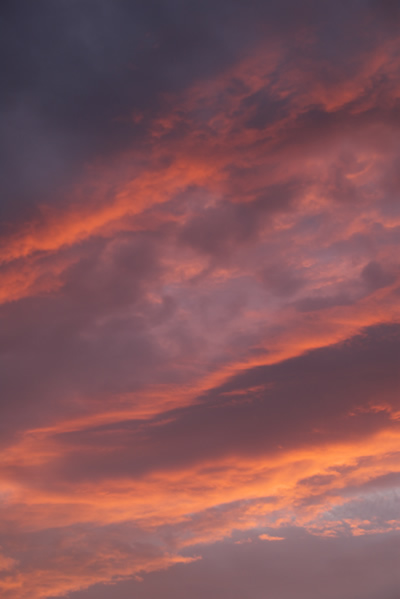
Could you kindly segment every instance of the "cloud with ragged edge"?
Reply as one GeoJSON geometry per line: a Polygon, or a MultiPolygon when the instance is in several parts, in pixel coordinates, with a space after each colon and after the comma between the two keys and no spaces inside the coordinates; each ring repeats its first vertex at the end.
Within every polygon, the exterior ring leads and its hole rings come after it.
{"type": "Polygon", "coordinates": [[[394,599],[400,585],[398,574],[400,458],[400,304],[398,134],[400,100],[398,10],[392,2],[206,2],[197,7],[184,1],[128,2],[21,2],[3,4],[1,39],[7,50],[1,123],[4,178],[0,248],[1,507],[0,590],[5,599],[47,599],[69,595],[74,599],[209,595],[243,598],[251,574],[252,595],[279,599],[306,598],[394,599]]]}

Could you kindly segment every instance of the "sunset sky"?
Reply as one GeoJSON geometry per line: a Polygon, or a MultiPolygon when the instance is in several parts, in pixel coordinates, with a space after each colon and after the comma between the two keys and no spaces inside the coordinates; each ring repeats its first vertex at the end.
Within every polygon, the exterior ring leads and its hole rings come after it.
{"type": "Polygon", "coordinates": [[[400,599],[400,1],[384,0],[2,0],[0,11],[1,79],[0,330],[0,597],[4,599],[400,599]]]}

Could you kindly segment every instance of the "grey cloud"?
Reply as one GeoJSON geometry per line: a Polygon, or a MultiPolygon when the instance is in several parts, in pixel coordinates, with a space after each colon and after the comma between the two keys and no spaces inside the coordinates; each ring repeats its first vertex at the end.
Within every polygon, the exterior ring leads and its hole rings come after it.
{"type": "Polygon", "coordinates": [[[193,599],[201,599],[205,596],[215,599],[227,596],[233,599],[242,599],[250,595],[254,599],[263,599],[267,590],[270,599],[335,599],[342,596],[351,599],[396,599],[400,582],[396,557],[400,550],[400,539],[398,535],[327,539],[310,536],[303,532],[289,529],[283,532],[286,541],[271,542],[256,540],[253,533],[249,535],[253,542],[236,545],[229,541],[201,549],[202,560],[183,566],[177,566],[166,571],[149,574],[142,583],[131,581],[123,582],[114,587],[99,586],[71,595],[71,599],[111,599],[116,596],[120,599],[128,599],[133,595],[138,599],[149,599],[159,596],[161,588],[165,599],[182,599],[189,596],[193,599]]]}
{"type": "Polygon", "coordinates": [[[158,279],[163,271],[160,256],[161,239],[154,241],[152,234],[120,235],[111,241],[94,240],[81,246],[78,253],[79,259],[61,275],[62,287],[55,292],[36,297],[29,297],[0,307],[1,330],[0,337],[0,367],[2,382],[2,430],[5,440],[18,429],[43,418],[51,418],[75,410],[73,398],[84,397],[90,402],[91,398],[99,400],[107,393],[117,393],[135,389],[150,378],[163,377],[168,378],[175,375],[163,369],[171,359],[160,346],[151,328],[168,320],[175,312],[174,300],[166,295],[158,305],[152,305],[146,298],[147,291],[158,286],[158,279]]]}
{"type": "MultiPolygon", "coordinates": [[[[72,448],[75,443],[86,448],[85,454],[76,462],[72,455],[62,463],[56,462],[53,466],[64,480],[126,476],[141,476],[151,471],[176,469],[210,459],[217,459],[230,455],[256,455],[279,452],[281,446],[285,449],[336,440],[360,438],[391,424],[386,413],[365,412],[356,409],[366,408],[377,399],[398,406],[398,390],[400,383],[397,360],[399,349],[399,327],[393,326],[372,328],[349,343],[313,351],[303,356],[274,365],[257,367],[236,376],[202,398],[200,404],[169,413],[167,422],[150,421],[147,425],[127,421],[77,432],[59,435],[59,440],[72,448]],[[99,462],[96,449],[103,444],[104,434],[112,445],[114,439],[115,449],[99,462]],[[234,402],[231,393],[240,393],[244,396],[236,395],[234,402]]],[[[49,474],[43,471],[44,482],[49,474]]]]}
{"type": "Polygon", "coordinates": [[[259,276],[268,291],[281,297],[290,297],[305,286],[307,282],[306,276],[299,274],[299,270],[291,269],[281,264],[272,264],[259,271],[259,276]]]}
{"type": "MultiPolygon", "coordinates": [[[[211,256],[216,260],[235,252],[236,248],[249,243],[255,243],[262,227],[270,216],[280,211],[288,210],[302,188],[302,181],[291,181],[280,184],[266,185],[264,189],[246,189],[246,193],[252,196],[252,201],[236,203],[226,201],[220,202],[217,206],[196,211],[193,216],[183,227],[178,234],[179,241],[211,256]]],[[[246,187],[253,174],[250,169],[238,169],[231,167],[230,185],[236,196],[240,194],[240,187],[246,187]]]]}
{"type": "MultiPolygon", "coordinates": [[[[272,40],[284,36],[290,41],[287,61],[305,70],[310,67],[308,51],[320,66],[321,75],[325,73],[327,60],[339,65],[348,77],[348,53],[354,45],[369,48],[376,42],[354,32],[353,23],[368,19],[369,10],[355,0],[346,3],[346,19],[342,18],[345,4],[309,1],[300,5],[296,2],[224,0],[202,2],[201,6],[182,0],[125,1],[114,2],[87,0],[58,2],[17,0],[1,4],[2,99],[3,114],[1,118],[2,141],[0,152],[5,173],[3,185],[7,196],[2,205],[2,218],[7,221],[26,218],[38,204],[53,203],[62,195],[65,202],[65,187],[79,180],[87,163],[102,159],[108,161],[128,147],[139,146],[144,150],[148,144],[146,133],[153,118],[166,110],[165,95],[181,92],[192,82],[217,75],[269,34],[272,40]],[[307,51],[292,34],[303,26],[317,33],[316,40],[307,51]],[[142,122],[135,124],[131,117],[136,111],[143,114],[142,122]],[[335,54],[328,48],[339,35],[341,40],[340,48],[335,42],[335,54]]],[[[247,123],[252,127],[263,126],[272,119],[280,118],[285,106],[262,94],[245,100],[256,110],[247,123]]],[[[336,127],[337,117],[312,113],[306,126],[320,130],[331,118],[336,121],[327,127],[336,127]]]]}
{"type": "Polygon", "coordinates": [[[361,277],[367,286],[369,290],[374,291],[388,286],[394,283],[396,279],[394,274],[384,269],[379,263],[375,261],[371,261],[364,267],[361,273],[361,277]]]}

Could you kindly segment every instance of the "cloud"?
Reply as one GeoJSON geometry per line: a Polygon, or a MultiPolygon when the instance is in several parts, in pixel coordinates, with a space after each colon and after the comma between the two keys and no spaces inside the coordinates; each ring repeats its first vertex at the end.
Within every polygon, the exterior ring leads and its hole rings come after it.
{"type": "Polygon", "coordinates": [[[295,594],[302,599],[334,599],[339,595],[346,595],[354,599],[374,599],[377,593],[385,599],[395,599],[399,581],[395,563],[391,558],[398,550],[399,536],[382,537],[378,535],[363,539],[359,537],[348,540],[342,538],[334,539],[319,538],[303,534],[299,531],[289,530],[287,539],[278,543],[269,543],[255,540],[251,543],[237,545],[227,542],[208,548],[203,559],[186,566],[177,566],[167,571],[151,574],[142,582],[126,582],[110,587],[95,586],[92,590],[71,595],[73,599],[109,599],[116,594],[122,599],[126,599],[133,594],[141,599],[152,597],[162,589],[166,597],[185,597],[189,593],[196,599],[208,594],[212,597],[218,597],[221,593],[228,594],[235,599],[239,599],[251,590],[255,597],[262,597],[266,587],[271,597],[291,598],[295,594]]]}
{"type": "Polygon", "coordinates": [[[394,599],[398,587],[397,570],[385,556],[396,554],[398,533],[399,413],[399,244],[400,240],[398,158],[399,60],[396,6],[389,2],[204,1],[201,6],[179,0],[114,3],[86,0],[52,3],[4,2],[0,10],[4,81],[0,107],[0,159],[4,173],[0,231],[0,350],[2,463],[0,467],[2,593],[11,599],[39,599],[78,591],[77,597],[199,595],[274,597],[394,599]]]}

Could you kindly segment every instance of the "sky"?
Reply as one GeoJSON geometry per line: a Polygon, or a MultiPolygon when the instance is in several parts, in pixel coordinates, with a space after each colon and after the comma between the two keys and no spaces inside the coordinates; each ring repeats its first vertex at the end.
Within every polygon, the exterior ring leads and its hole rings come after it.
{"type": "Polygon", "coordinates": [[[0,596],[9,599],[399,599],[400,586],[400,3],[389,0],[2,0],[0,11],[0,161],[1,165],[0,244],[0,596]]]}

